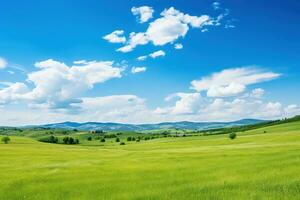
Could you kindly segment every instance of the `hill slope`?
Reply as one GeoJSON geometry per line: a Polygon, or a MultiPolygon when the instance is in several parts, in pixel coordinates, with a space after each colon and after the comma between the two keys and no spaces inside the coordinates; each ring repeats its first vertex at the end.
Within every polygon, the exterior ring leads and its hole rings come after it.
{"type": "Polygon", "coordinates": [[[114,142],[108,141],[102,146],[72,146],[41,143],[26,137],[11,137],[11,144],[0,144],[0,199],[47,199],[51,200],[66,199],[107,199],[116,200],[143,199],[172,200],[211,199],[235,200],[248,199],[292,200],[300,199],[300,176],[299,172],[300,158],[300,120],[282,124],[262,127],[254,130],[238,133],[236,140],[230,140],[227,135],[169,138],[137,142],[126,142],[126,145],[118,145],[114,142]]]}

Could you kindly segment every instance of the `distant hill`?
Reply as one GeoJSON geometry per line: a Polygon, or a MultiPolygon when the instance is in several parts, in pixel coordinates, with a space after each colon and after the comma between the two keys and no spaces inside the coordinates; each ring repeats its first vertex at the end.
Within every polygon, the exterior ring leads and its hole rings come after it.
{"type": "Polygon", "coordinates": [[[162,129],[181,129],[198,130],[213,129],[229,127],[240,126],[255,124],[259,123],[266,122],[265,120],[251,119],[242,119],[242,120],[230,122],[191,122],[187,121],[177,122],[166,122],[155,124],[133,124],[111,123],[89,122],[84,123],[70,122],[66,122],[50,124],[41,125],[34,127],[52,128],[67,129],[90,130],[119,131],[142,131],[162,129]]]}

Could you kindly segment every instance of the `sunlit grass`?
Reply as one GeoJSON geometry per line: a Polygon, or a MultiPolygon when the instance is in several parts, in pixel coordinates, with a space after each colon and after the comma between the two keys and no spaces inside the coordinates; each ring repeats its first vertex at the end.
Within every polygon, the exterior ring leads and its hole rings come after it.
{"type": "Polygon", "coordinates": [[[236,139],[230,140],[227,135],[223,135],[177,138],[163,138],[139,142],[128,142],[123,146],[119,145],[112,139],[108,139],[103,146],[94,146],[102,143],[98,141],[86,142],[82,145],[69,145],[41,143],[30,138],[20,137],[11,137],[11,144],[0,144],[0,199],[120,199],[176,199],[180,200],[187,199],[286,199],[300,199],[300,122],[286,124],[258,129],[238,134],[236,139]]]}

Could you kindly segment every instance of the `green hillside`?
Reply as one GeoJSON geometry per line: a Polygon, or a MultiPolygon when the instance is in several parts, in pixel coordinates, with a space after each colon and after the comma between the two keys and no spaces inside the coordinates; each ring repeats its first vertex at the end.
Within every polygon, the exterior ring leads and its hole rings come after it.
{"type": "MultiPolygon", "coordinates": [[[[74,145],[53,144],[37,142],[40,135],[27,137],[19,136],[10,136],[11,140],[9,144],[0,143],[0,199],[34,199],[38,200],[45,199],[53,200],[58,199],[134,199],[138,200],[151,199],[155,200],[164,199],[186,200],[197,199],[226,199],[230,200],[253,199],[300,199],[300,121],[296,120],[286,123],[269,125],[254,129],[237,133],[237,138],[233,140],[229,139],[227,134],[192,137],[170,137],[128,142],[124,145],[115,142],[113,138],[102,143],[97,140],[89,142],[84,139],[89,133],[73,133],[80,138],[82,144],[74,145]]],[[[125,132],[121,139],[125,141],[126,135],[132,134],[125,132]]]]}

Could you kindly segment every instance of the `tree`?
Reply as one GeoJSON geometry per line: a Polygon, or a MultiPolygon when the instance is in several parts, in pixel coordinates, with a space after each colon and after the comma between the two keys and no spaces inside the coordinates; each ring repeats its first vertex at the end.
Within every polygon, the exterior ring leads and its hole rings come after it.
{"type": "Polygon", "coordinates": [[[125,142],[121,142],[120,145],[125,145],[125,142]]]}
{"type": "Polygon", "coordinates": [[[76,138],[75,140],[75,144],[79,144],[79,139],[76,138]]]}
{"type": "Polygon", "coordinates": [[[87,139],[88,141],[92,141],[92,137],[90,135],[87,139]]]}
{"type": "Polygon", "coordinates": [[[127,141],[132,141],[132,137],[130,135],[128,138],[127,136],[127,141]]]}
{"type": "Polygon", "coordinates": [[[105,142],[105,139],[103,138],[102,137],[101,142],[105,142]]]}
{"type": "Polygon", "coordinates": [[[234,139],[236,138],[236,133],[233,132],[229,134],[229,138],[233,140],[234,139]]]}
{"type": "Polygon", "coordinates": [[[69,139],[69,144],[74,144],[74,140],[71,136],[69,139]]]}
{"type": "Polygon", "coordinates": [[[118,138],[116,138],[116,142],[120,142],[120,139],[118,138]]]}
{"type": "Polygon", "coordinates": [[[2,137],[1,141],[6,144],[8,144],[8,143],[10,140],[11,139],[7,136],[3,136],[5,137],[2,137]]]}
{"type": "Polygon", "coordinates": [[[69,143],[69,137],[64,137],[63,140],[64,143],[67,144],[69,143]]]}
{"type": "Polygon", "coordinates": [[[58,143],[58,138],[53,136],[52,134],[50,137],[50,143],[58,143]]]}

